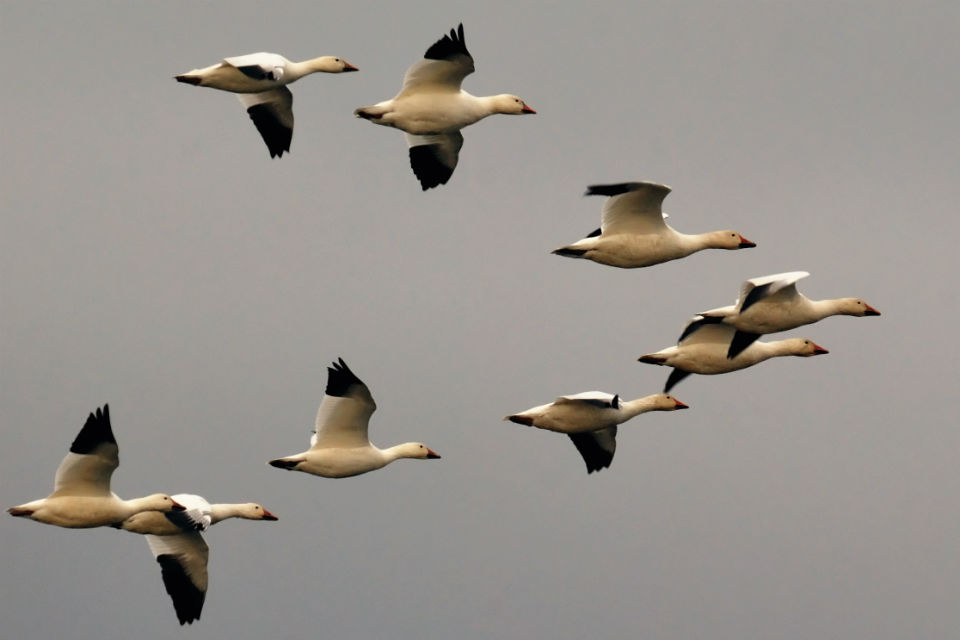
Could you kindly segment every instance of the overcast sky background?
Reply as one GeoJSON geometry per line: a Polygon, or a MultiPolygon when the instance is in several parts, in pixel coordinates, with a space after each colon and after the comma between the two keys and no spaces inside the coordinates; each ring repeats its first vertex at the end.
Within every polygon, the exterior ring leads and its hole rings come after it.
{"type": "Polygon", "coordinates": [[[621,2],[563,8],[552,2],[405,2],[402,11],[358,2],[0,3],[0,53],[6,65],[2,109],[0,280],[0,504],[5,507],[48,495],[56,467],[90,411],[108,401],[122,459],[112,487],[124,498],[160,491],[201,493],[212,502],[258,501],[279,516],[279,523],[227,521],[210,530],[210,588],[201,621],[181,630],[145,540],[123,531],[64,529],[0,517],[0,621],[8,638],[580,638],[945,638],[960,628],[960,553],[957,295],[960,9],[955,2],[621,2]],[[688,378],[674,390],[691,411],[642,415],[622,427],[612,468],[590,475],[567,437],[500,421],[502,417],[569,393],[597,389],[633,398],[659,392],[669,370],[640,364],[637,356],[671,345],[691,313],[733,302],[742,279],[794,269],[813,273],[799,285],[811,298],[859,296],[883,312],[880,318],[834,318],[796,331],[831,350],[814,359],[782,358],[731,375],[688,378]],[[472,94],[517,93],[539,112],[534,117],[495,116],[468,128],[458,168],[448,185],[423,194],[410,169],[403,134],[353,118],[352,109],[394,96],[406,68],[460,20],[478,71],[464,82],[472,94]],[[620,270],[549,255],[597,227],[603,199],[580,196],[588,184],[650,179],[673,187],[664,207],[684,233],[734,228],[759,246],[743,252],[710,251],[649,269],[620,270]],[[402,461],[365,476],[336,481],[269,468],[265,460],[305,450],[331,361],[342,355],[379,403],[369,431],[375,445],[421,440],[444,457],[439,461],[402,461]],[[273,161],[235,96],[174,83],[172,75],[256,50],[296,59],[338,54],[361,68],[358,74],[309,76],[294,84],[296,126],[290,155],[273,161]]]}

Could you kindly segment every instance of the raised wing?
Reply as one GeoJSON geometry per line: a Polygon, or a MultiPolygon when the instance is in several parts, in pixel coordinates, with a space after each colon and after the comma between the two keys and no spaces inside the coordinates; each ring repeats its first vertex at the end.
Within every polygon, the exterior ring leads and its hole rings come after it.
{"type": "Polygon", "coordinates": [[[181,534],[166,536],[146,535],[147,541],[154,556],[161,567],[162,577],[167,592],[171,598],[180,624],[189,623],[200,618],[208,583],[207,568],[209,549],[199,532],[186,532],[181,534]]]}
{"type": "Polygon", "coordinates": [[[695,319],[686,326],[696,325],[692,331],[684,331],[684,336],[680,342],[681,345],[708,343],[717,343],[725,345],[729,345],[735,333],[735,329],[731,326],[719,323],[702,323],[695,319]]]}
{"type": "Polygon", "coordinates": [[[410,92],[419,92],[440,91],[459,92],[463,79],[475,70],[473,58],[466,49],[463,27],[461,23],[456,30],[451,29],[450,33],[433,44],[426,52],[423,60],[417,62],[408,69],[405,75],[400,95],[410,92]]]}
{"type": "Polygon", "coordinates": [[[328,381],[324,397],[318,410],[315,435],[311,438],[312,448],[343,447],[364,447],[369,445],[368,432],[368,421],[377,407],[368,388],[349,368],[341,357],[328,368],[328,381]]]}
{"type": "Polygon", "coordinates": [[[577,434],[568,434],[574,444],[586,463],[588,474],[610,466],[616,447],[617,425],[601,430],[577,434]]]}
{"type": "Polygon", "coordinates": [[[64,458],[57,469],[52,497],[59,496],[111,496],[110,481],[112,472],[119,466],[118,447],[111,428],[108,405],[105,404],[102,410],[98,408],[95,413],[90,414],[85,424],[71,445],[70,451],[64,458]]]}
{"type": "Polygon", "coordinates": [[[172,498],[187,509],[183,511],[170,511],[163,514],[167,519],[184,531],[205,531],[212,523],[212,514],[211,505],[201,496],[189,494],[177,494],[172,498]]]}
{"type": "Polygon", "coordinates": [[[285,151],[289,152],[291,143],[294,124],[294,118],[292,108],[293,97],[291,91],[284,86],[258,93],[242,93],[236,94],[238,98],[244,105],[251,119],[268,147],[271,157],[281,157],[285,151]]]}
{"type": "Polygon", "coordinates": [[[796,282],[810,275],[808,272],[799,271],[771,275],[749,279],[742,283],[737,304],[737,312],[741,313],[760,300],[776,296],[784,300],[790,299],[797,295],[796,282]]]}
{"type": "Polygon", "coordinates": [[[644,182],[633,182],[607,185],[590,185],[584,195],[599,195],[610,196],[603,206],[601,226],[602,234],[627,233],[642,234],[661,233],[666,227],[662,210],[662,201],[671,192],[670,188],[660,184],[644,182]]]}
{"type": "Polygon", "coordinates": [[[458,131],[450,134],[422,135],[405,134],[409,147],[409,155],[411,167],[421,184],[422,190],[426,190],[448,182],[458,162],[458,155],[463,143],[462,134],[458,131]]]}
{"type": "Polygon", "coordinates": [[[245,75],[256,80],[266,80],[279,81],[283,76],[286,60],[277,54],[261,52],[226,58],[222,61],[226,64],[232,66],[245,75]]]}
{"type": "Polygon", "coordinates": [[[620,405],[619,395],[613,395],[608,393],[597,391],[589,391],[576,394],[558,397],[553,404],[574,404],[578,403],[593,406],[599,408],[609,408],[618,409],[620,405]]]}

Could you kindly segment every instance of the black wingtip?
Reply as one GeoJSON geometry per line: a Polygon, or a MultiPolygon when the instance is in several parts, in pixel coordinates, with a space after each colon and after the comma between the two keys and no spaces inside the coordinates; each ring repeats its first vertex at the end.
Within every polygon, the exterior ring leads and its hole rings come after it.
{"type": "Polygon", "coordinates": [[[89,454],[98,446],[103,443],[117,444],[112,431],[109,413],[109,408],[106,403],[102,409],[97,408],[95,412],[90,413],[83,427],[71,445],[70,452],[80,454],[89,454]]]}
{"type": "Polygon", "coordinates": [[[439,40],[429,47],[424,56],[425,59],[434,59],[441,60],[450,58],[457,55],[463,55],[470,56],[465,44],[463,24],[461,22],[456,30],[451,29],[449,34],[445,35],[439,40]]]}
{"type": "Polygon", "coordinates": [[[691,374],[678,368],[674,368],[667,380],[664,387],[664,393],[669,393],[674,386],[691,374]]]}
{"type": "Polygon", "coordinates": [[[285,151],[289,152],[292,139],[292,128],[288,128],[280,123],[268,105],[264,103],[251,106],[246,110],[268,148],[271,158],[281,157],[285,151]]]}
{"type": "Polygon", "coordinates": [[[614,196],[633,191],[645,186],[644,183],[634,182],[621,183],[602,185],[589,185],[584,195],[587,196],[591,195],[614,196]]]}
{"type": "Polygon", "coordinates": [[[189,578],[184,569],[174,556],[169,554],[160,554],[156,559],[161,567],[162,578],[167,592],[171,598],[180,624],[190,624],[200,618],[205,598],[205,592],[197,588],[189,578]]]}
{"type": "Polygon", "coordinates": [[[732,359],[741,353],[757,340],[761,336],[758,334],[739,331],[735,332],[727,353],[727,359],[732,359]]]}
{"type": "Polygon", "coordinates": [[[601,470],[610,466],[615,453],[602,448],[591,433],[583,433],[579,434],[567,434],[581,455],[585,463],[588,475],[601,470]]]}
{"type": "Polygon", "coordinates": [[[432,145],[420,145],[409,148],[409,158],[411,167],[420,184],[423,191],[442,185],[447,183],[451,177],[454,169],[441,162],[432,148],[432,145]]]}
{"type": "Polygon", "coordinates": [[[328,373],[328,379],[325,394],[329,396],[342,397],[348,395],[350,388],[355,385],[363,385],[362,381],[353,373],[342,358],[338,358],[337,362],[332,363],[327,369],[328,373]]]}
{"type": "Polygon", "coordinates": [[[558,255],[566,257],[581,257],[589,250],[585,249],[576,249],[568,247],[562,247],[552,251],[552,254],[558,255]]]}
{"type": "Polygon", "coordinates": [[[722,323],[722,317],[704,316],[700,316],[699,318],[691,321],[686,326],[678,339],[678,344],[705,325],[716,324],[722,323]]]}

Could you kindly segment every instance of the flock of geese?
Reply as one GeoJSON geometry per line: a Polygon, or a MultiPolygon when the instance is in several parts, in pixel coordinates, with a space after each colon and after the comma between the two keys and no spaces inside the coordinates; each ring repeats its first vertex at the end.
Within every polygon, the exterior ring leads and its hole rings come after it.
{"type": "MultiPolygon", "coordinates": [[[[763,342],[759,336],[790,330],[835,315],[869,316],[881,313],[857,298],[812,301],[796,290],[796,282],[810,274],[800,271],[753,278],[743,282],[735,304],[698,313],[684,328],[676,345],[640,357],[638,361],[672,368],[662,393],[631,400],[597,390],[559,397],[551,403],[507,416],[504,420],[568,435],[585,461],[588,474],[610,466],[615,450],[618,425],[644,412],[684,410],[688,406],[667,393],[690,373],[709,375],[740,370],[776,356],[810,356],[828,353],[810,339],[800,338],[763,342]]],[[[181,625],[199,619],[206,594],[208,548],[201,534],[211,525],[228,518],[274,521],[278,518],[259,504],[211,504],[195,494],[160,494],[124,501],[111,491],[110,478],[120,462],[107,404],[91,413],[56,472],[53,492],[47,497],[7,509],[11,515],[67,528],[112,527],[144,535],[161,570],[162,578],[181,625]]],[[[423,190],[447,183],[453,173],[463,141],[461,129],[493,114],[535,114],[522,99],[509,94],[478,98],[460,89],[463,79],[475,70],[461,25],[428,48],[423,59],[408,68],[400,91],[394,98],[354,111],[357,117],[402,130],[406,135],[411,166],[423,190]]],[[[685,235],[668,226],[661,204],[671,189],[651,181],[589,186],[586,194],[605,196],[600,229],[552,253],[620,268],[646,267],[685,257],[708,248],[735,250],[756,246],[732,229],[685,235]]],[[[435,459],[441,457],[423,443],[412,442],[381,449],[369,442],[368,423],[377,406],[368,388],[340,358],[328,368],[328,378],[308,450],[268,461],[270,466],[331,478],[351,477],[379,469],[400,458],[435,459]]],[[[176,76],[177,81],[236,93],[274,158],[289,152],[293,129],[292,92],[285,86],[310,73],[358,71],[343,58],[328,56],[295,63],[277,54],[259,53],[223,59],[217,64],[176,76]]]]}

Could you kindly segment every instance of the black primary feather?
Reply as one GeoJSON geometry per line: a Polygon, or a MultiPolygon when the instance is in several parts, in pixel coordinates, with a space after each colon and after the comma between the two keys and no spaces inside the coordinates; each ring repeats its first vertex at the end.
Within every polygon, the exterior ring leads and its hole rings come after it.
{"type": "Polygon", "coordinates": [[[615,453],[601,447],[592,433],[583,433],[579,434],[568,434],[568,435],[585,461],[588,473],[601,470],[610,466],[615,453]]]}
{"type": "Polygon", "coordinates": [[[584,195],[593,195],[614,196],[637,190],[647,185],[645,183],[631,182],[605,185],[589,185],[584,195]]]}
{"type": "Polygon", "coordinates": [[[739,331],[735,332],[727,353],[727,359],[733,359],[747,348],[761,336],[757,334],[739,331]]]}
{"type": "Polygon", "coordinates": [[[106,403],[102,410],[98,407],[95,413],[90,413],[83,427],[71,445],[70,452],[78,454],[89,454],[98,446],[103,443],[117,444],[111,428],[108,405],[106,403]]]}
{"type": "Polygon", "coordinates": [[[271,157],[282,157],[284,151],[289,152],[292,138],[292,129],[281,124],[268,104],[264,103],[249,107],[247,111],[269,150],[271,157]]]}
{"type": "Polygon", "coordinates": [[[423,191],[439,186],[448,182],[454,170],[442,162],[433,148],[438,145],[417,145],[409,148],[409,157],[411,168],[420,182],[423,191]]]}
{"type": "Polygon", "coordinates": [[[765,296],[773,283],[766,284],[755,287],[749,292],[741,304],[738,313],[742,313],[751,306],[765,296]]]}
{"type": "Polygon", "coordinates": [[[328,369],[328,382],[324,393],[329,396],[342,397],[348,396],[352,386],[364,384],[349,368],[342,358],[338,358],[338,362],[334,362],[328,369]]]}
{"type": "Polygon", "coordinates": [[[664,389],[664,393],[668,393],[674,386],[691,374],[692,373],[676,368],[674,368],[667,380],[664,389]]]}
{"type": "Polygon", "coordinates": [[[465,46],[464,32],[462,22],[456,30],[451,29],[450,33],[439,40],[429,47],[424,56],[425,59],[430,59],[443,60],[452,58],[458,55],[463,55],[471,57],[465,46]]]}
{"type": "Polygon", "coordinates": [[[185,572],[175,556],[167,554],[162,554],[156,558],[161,567],[162,577],[166,590],[172,600],[180,624],[191,623],[200,617],[206,593],[196,587],[185,572]]]}

